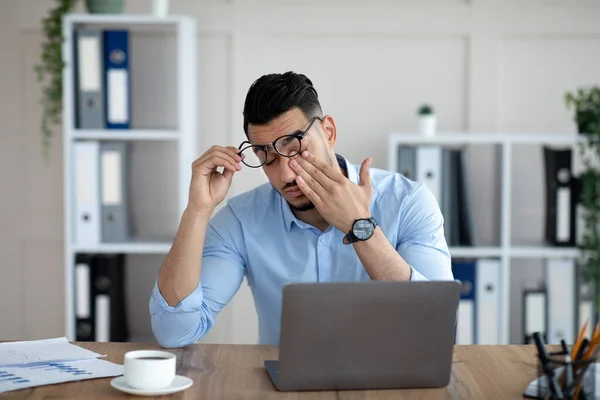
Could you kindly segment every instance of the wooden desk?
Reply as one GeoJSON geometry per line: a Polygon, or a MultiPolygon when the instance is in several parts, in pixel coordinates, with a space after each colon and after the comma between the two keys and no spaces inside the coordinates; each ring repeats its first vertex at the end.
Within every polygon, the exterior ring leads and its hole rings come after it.
{"type": "MultiPolygon", "coordinates": [[[[269,346],[203,344],[191,346],[181,349],[169,349],[178,356],[177,374],[193,378],[194,386],[182,392],[162,397],[166,399],[321,399],[473,399],[519,399],[530,381],[536,376],[535,347],[522,345],[492,346],[455,346],[455,350],[450,384],[444,389],[416,389],[394,390],[306,392],[276,392],[263,366],[264,359],[276,359],[278,352],[277,347],[269,346]]],[[[8,399],[84,398],[89,399],[149,398],[151,397],[130,396],[111,387],[109,383],[113,377],[39,387],[4,393],[0,397],[8,399]]],[[[102,354],[106,354],[109,361],[122,364],[124,352],[137,349],[160,349],[159,345],[147,343],[77,343],[81,346],[102,354]]]]}

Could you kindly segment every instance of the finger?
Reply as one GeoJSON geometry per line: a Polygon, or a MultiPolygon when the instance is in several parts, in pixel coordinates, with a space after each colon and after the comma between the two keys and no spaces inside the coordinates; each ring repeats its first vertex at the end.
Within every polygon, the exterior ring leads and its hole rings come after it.
{"type": "Polygon", "coordinates": [[[214,156],[213,160],[213,164],[216,166],[220,166],[232,171],[232,172],[236,172],[240,170],[242,168],[240,164],[230,157],[227,156],[222,154],[218,154],[214,156]]]}
{"type": "Polygon", "coordinates": [[[232,181],[232,180],[234,173],[234,172],[228,169],[225,169],[222,174],[225,178],[227,181],[230,186],[232,181]]]}
{"type": "MultiPolygon", "coordinates": [[[[325,190],[330,191],[333,186],[337,182],[335,182],[326,175],[314,165],[307,161],[302,159],[302,157],[297,157],[289,161],[291,167],[297,174],[306,173],[320,184],[325,190]]],[[[305,178],[306,181],[306,175],[305,178]]]]}
{"type": "Polygon", "coordinates": [[[231,146],[225,147],[214,145],[203,155],[208,158],[216,154],[220,154],[231,157],[237,162],[241,162],[241,157],[237,148],[231,146]]]}
{"type": "Polygon", "coordinates": [[[202,161],[199,165],[200,166],[209,170],[212,170],[218,167],[222,167],[230,170],[234,172],[241,170],[241,166],[232,158],[222,153],[214,153],[211,157],[206,159],[202,161]]]}
{"type": "Polygon", "coordinates": [[[220,147],[214,150],[214,153],[222,154],[228,156],[232,157],[236,162],[241,162],[242,158],[239,154],[239,149],[230,146],[228,147],[220,147]]]}
{"type": "Polygon", "coordinates": [[[211,158],[217,158],[228,162],[234,165],[238,164],[242,161],[240,156],[233,156],[227,152],[216,152],[212,153],[211,158]]]}
{"type": "Polygon", "coordinates": [[[303,169],[296,161],[292,159],[289,162],[292,167],[299,177],[302,177],[303,181],[315,192],[320,196],[324,197],[327,191],[327,189],[316,179],[314,175],[310,174],[307,170],[303,169]]]}
{"type": "Polygon", "coordinates": [[[239,153],[240,150],[238,148],[231,146],[227,146],[229,147],[224,148],[225,151],[237,160],[239,160],[240,163],[243,157],[240,156],[239,153]]]}
{"type": "Polygon", "coordinates": [[[371,180],[369,172],[369,170],[372,161],[371,158],[366,158],[361,165],[359,176],[360,176],[360,181],[359,186],[362,186],[367,187],[371,186],[371,180]]]}
{"type": "Polygon", "coordinates": [[[337,182],[341,182],[344,177],[341,172],[337,170],[332,166],[325,162],[316,159],[316,157],[311,153],[307,151],[303,151],[300,158],[299,156],[299,163],[304,162],[303,167],[307,162],[316,168],[316,169],[320,171],[326,176],[330,179],[337,182]]]}
{"type": "Polygon", "coordinates": [[[235,164],[241,162],[243,158],[239,156],[236,152],[231,149],[226,149],[222,147],[218,146],[213,146],[200,157],[193,162],[194,166],[201,165],[205,163],[209,160],[216,155],[220,155],[223,157],[229,157],[231,163],[235,164]]]}
{"type": "Polygon", "coordinates": [[[297,176],[295,180],[297,184],[300,189],[309,200],[317,207],[321,204],[321,199],[319,195],[309,186],[302,176],[297,176]]]}

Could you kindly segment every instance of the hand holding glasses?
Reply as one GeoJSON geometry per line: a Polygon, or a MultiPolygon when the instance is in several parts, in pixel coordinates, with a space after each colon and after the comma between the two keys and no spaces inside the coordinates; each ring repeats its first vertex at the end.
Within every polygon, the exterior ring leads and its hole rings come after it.
{"type": "Polygon", "coordinates": [[[242,162],[247,166],[253,168],[258,168],[273,161],[277,156],[275,152],[281,156],[290,158],[299,154],[302,150],[302,140],[306,135],[312,126],[315,120],[323,120],[318,117],[313,117],[308,126],[304,131],[298,131],[292,134],[281,136],[271,143],[262,145],[253,145],[248,141],[244,141],[239,147],[238,155],[244,155],[242,162]]]}

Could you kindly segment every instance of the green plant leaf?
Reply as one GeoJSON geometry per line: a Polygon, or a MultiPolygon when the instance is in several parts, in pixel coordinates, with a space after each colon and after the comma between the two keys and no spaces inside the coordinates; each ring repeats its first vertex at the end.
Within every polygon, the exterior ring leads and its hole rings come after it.
{"type": "Polygon", "coordinates": [[[582,252],[580,264],[582,268],[582,276],[586,282],[591,284],[594,290],[595,306],[600,310],[600,166],[600,116],[600,87],[595,86],[577,88],[574,92],[567,92],[564,97],[566,107],[574,110],[573,120],[576,122],[578,131],[585,140],[578,146],[581,159],[584,170],[576,176],[580,181],[579,199],[583,210],[583,221],[585,230],[582,236],[582,241],[577,246],[582,252]]]}
{"type": "Polygon", "coordinates": [[[39,64],[34,66],[38,82],[43,82],[44,86],[42,89],[40,103],[43,108],[42,118],[40,122],[40,127],[42,135],[42,151],[45,158],[48,159],[54,129],[62,123],[61,119],[62,115],[62,77],[64,65],[62,58],[62,44],[64,40],[62,36],[62,19],[64,15],[72,10],[75,4],[76,0],[55,0],[56,6],[49,11],[47,16],[41,20],[41,24],[44,35],[44,42],[42,43],[39,64]],[[45,80],[46,76],[51,79],[45,80]]]}
{"type": "Polygon", "coordinates": [[[431,106],[427,104],[423,104],[418,108],[417,113],[419,115],[428,115],[433,114],[434,111],[432,106],[431,106]]]}

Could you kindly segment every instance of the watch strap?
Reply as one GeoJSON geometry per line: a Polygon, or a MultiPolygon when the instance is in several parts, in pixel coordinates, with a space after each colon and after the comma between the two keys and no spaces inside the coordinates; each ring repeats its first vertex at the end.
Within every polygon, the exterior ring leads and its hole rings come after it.
{"type": "Polygon", "coordinates": [[[370,220],[372,222],[374,229],[378,226],[377,222],[372,216],[367,219],[370,220]]]}
{"type": "Polygon", "coordinates": [[[347,244],[351,244],[360,240],[353,234],[352,230],[344,236],[344,243],[347,244]]]}

